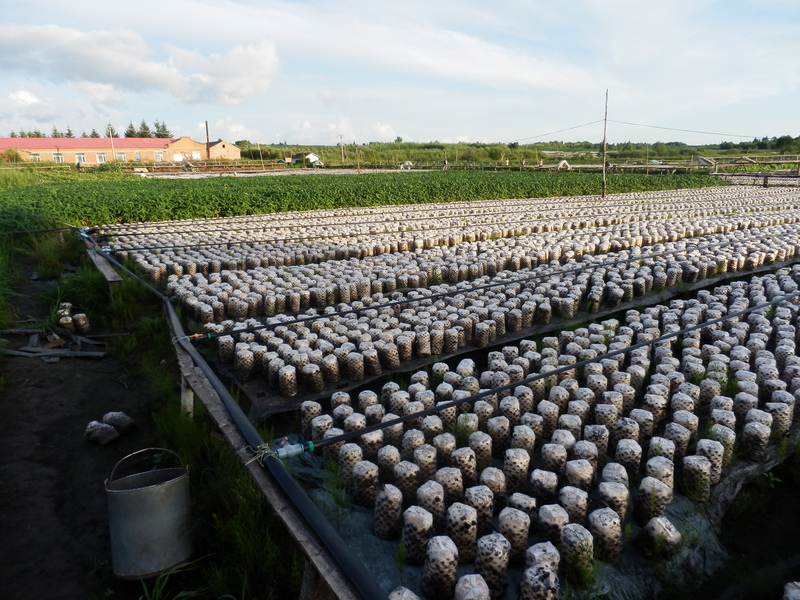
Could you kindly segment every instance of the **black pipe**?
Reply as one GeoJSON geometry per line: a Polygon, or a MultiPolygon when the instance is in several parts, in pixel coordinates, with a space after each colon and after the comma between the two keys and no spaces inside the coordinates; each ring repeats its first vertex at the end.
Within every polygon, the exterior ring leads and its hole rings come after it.
{"type": "MultiPolygon", "coordinates": [[[[274,456],[267,456],[261,459],[261,464],[270,472],[289,500],[304,518],[307,524],[318,537],[333,559],[338,565],[364,600],[375,600],[388,597],[387,593],[381,589],[359,559],[354,556],[346,544],[302,488],[286,470],[282,462],[274,456]]],[[[257,430],[243,412],[224,385],[184,334],[180,322],[172,304],[165,297],[164,304],[165,310],[177,335],[173,342],[179,344],[192,358],[194,362],[201,370],[219,396],[240,431],[252,448],[263,447],[264,442],[257,430]]]]}

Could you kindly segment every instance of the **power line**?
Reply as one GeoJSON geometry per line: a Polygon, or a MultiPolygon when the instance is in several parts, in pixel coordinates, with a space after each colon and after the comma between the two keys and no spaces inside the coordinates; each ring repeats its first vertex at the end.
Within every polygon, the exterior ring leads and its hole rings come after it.
{"type": "MultiPolygon", "coordinates": [[[[608,122],[619,124],[672,131],[710,135],[715,135],[725,137],[735,137],[747,139],[759,139],[759,136],[755,136],[714,132],[686,129],[644,124],[608,119],[608,122]]],[[[555,134],[573,130],[603,122],[603,118],[598,120],[554,131],[548,132],[514,140],[511,142],[519,142],[543,137],[555,134]]]]}
{"type": "Polygon", "coordinates": [[[712,135],[716,135],[726,137],[737,137],[749,139],[758,139],[758,136],[749,136],[737,134],[730,134],[715,132],[702,131],[685,129],[668,127],[643,124],[615,120],[609,119],[609,122],[649,128],[659,129],[673,131],[693,133],[712,135]]]}
{"type": "Polygon", "coordinates": [[[576,129],[603,122],[603,118],[595,121],[559,130],[536,135],[515,140],[512,140],[512,142],[518,142],[526,140],[533,139],[576,129]]]}

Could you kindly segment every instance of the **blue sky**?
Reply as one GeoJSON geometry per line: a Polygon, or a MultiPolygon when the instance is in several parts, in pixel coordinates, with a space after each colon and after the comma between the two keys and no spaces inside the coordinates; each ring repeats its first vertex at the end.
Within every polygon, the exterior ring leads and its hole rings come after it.
{"type": "Polygon", "coordinates": [[[130,122],[163,120],[175,134],[204,139],[207,120],[212,139],[333,145],[338,143],[403,140],[420,142],[601,141],[605,90],[609,93],[608,141],[681,141],[694,144],[800,134],[800,3],[796,0],[673,0],[658,3],[639,0],[403,1],[144,0],[135,2],[26,0],[4,10],[0,26],[0,137],[13,131],[70,127],[76,135],[111,123],[121,130],[130,122]]]}

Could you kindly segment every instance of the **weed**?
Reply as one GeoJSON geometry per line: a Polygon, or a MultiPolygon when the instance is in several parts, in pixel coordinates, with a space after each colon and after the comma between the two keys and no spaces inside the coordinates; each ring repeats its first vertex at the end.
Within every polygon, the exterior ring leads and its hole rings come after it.
{"type": "Polygon", "coordinates": [[[582,556],[570,568],[565,571],[567,581],[572,582],[579,590],[588,590],[592,587],[596,580],[599,567],[599,561],[589,556],[582,556]]]}
{"type": "Polygon", "coordinates": [[[633,539],[633,527],[630,522],[625,525],[622,532],[623,536],[623,542],[627,544],[631,543],[633,539]]]}
{"type": "Polygon", "coordinates": [[[690,283],[684,281],[680,281],[676,283],[675,288],[676,296],[680,299],[687,300],[693,297],[693,294],[690,283]]]}
{"type": "Polygon", "coordinates": [[[722,389],[721,395],[730,397],[734,397],[740,390],[739,381],[733,377],[729,377],[726,381],[722,389]]]}
{"type": "Polygon", "coordinates": [[[325,502],[323,508],[334,525],[338,528],[342,526],[346,512],[347,500],[347,496],[345,488],[341,485],[339,465],[337,461],[331,461],[326,464],[323,484],[321,487],[327,493],[328,497],[325,502]]]}
{"type": "Polygon", "coordinates": [[[708,492],[708,482],[700,473],[683,473],[682,488],[684,496],[688,499],[695,502],[703,501],[708,492]]]}
{"type": "Polygon", "coordinates": [[[666,545],[666,537],[662,534],[658,534],[651,541],[643,551],[644,555],[651,560],[659,560],[665,555],[666,545]]]}
{"type": "Polygon", "coordinates": [[[655,446],[651,446],[651,453],[652,457],[658,457],[663,455],[663,451],[662,446],[660,442],[658,442],[655,446]]]}
{"type": "Polygon", "coordinates": [[[781,479],[772,472],[766,472],[762,474],[763,481],[765,481],[764,485],[769,489],[774,489],[776,485],[781,483],[781,479]]]}
{"type": "Polygon", "coordinates": [[[171,593],[170,584],[175,578],[196,567],[197,561],[190,561],[176,566],[159,574],[150,586],[142,579],[143,593],[138,600],[165,600],[170,597],[176,600],[181,600],[191,598],[196,598],[201,596],[208,590],[205,586],[195,590],[182,590],[175,593],[171,593]]]}
{"type": "Polygon", "coordinates": [[[18,280],[17,265],[15,254],[15,249],[5,238],[0,238],[0,328],[7,328],[12,323],[14,316],[9,301],[10,297],[14,294],[14,290],[18,280]]]}
{"type": "Polygon", "coordinates": [[[648,497],[648,517],[652,517],[656,515],[656,493],[655,488],[650,490],[648,497]]]}
{"type": "Polygon", "coordinates": [[[700,533],[693,521],[688,520],[684,522],[683,532],[681,530],[681,546],[694,547],[700,542],[700,533]]]}
{"type": "Polygon", "coordinates": [[[456,439],[456,448],[469,447],[469,436],[473,431],[467,418],[462,418],[460,413],[457,418],[453,434],[456,439]]]}
{"type": "Polygon", "coordinates": [[[78,237],[73,234],[61,231],[57,232],[32,235],[26,239],[21,248],[21,253],[27,256],[32,260],[40,278],[45,279],[53,279],[59,277],[63,271],[64,263],[76,263],[79,257],[85,252],[85,247],[78,237]]]}
{"type": "Polygon", "coordinates": [[[402,536],[400,540],[396,549],[394,557],[395,563],[400,574],[401,585],[406,564],[407,550],[402,536]]]}

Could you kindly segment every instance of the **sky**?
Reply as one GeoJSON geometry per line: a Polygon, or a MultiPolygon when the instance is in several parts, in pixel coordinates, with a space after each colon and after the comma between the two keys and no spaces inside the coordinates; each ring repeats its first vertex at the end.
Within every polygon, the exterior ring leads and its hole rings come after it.
{"type": "Polygon", "coordinates": [[[609,143],[679,141],[694,145],[800,134],[800,2],[796,0],[670,0],[664,3],[638,0],[441,0],[390,2],[383,0],[139,0],[135,2],[26,0],[4,8],[0,20],[0,137],[21,130],[71,130],[76,135],[113,124],[121,133],[129,123],[163,121],[174,134],[204,141],[207,120],[211,139],[309,145],[403,141],[475,142],[602,141],[606,91],[608,96],[607,137],[609,143]]]}

